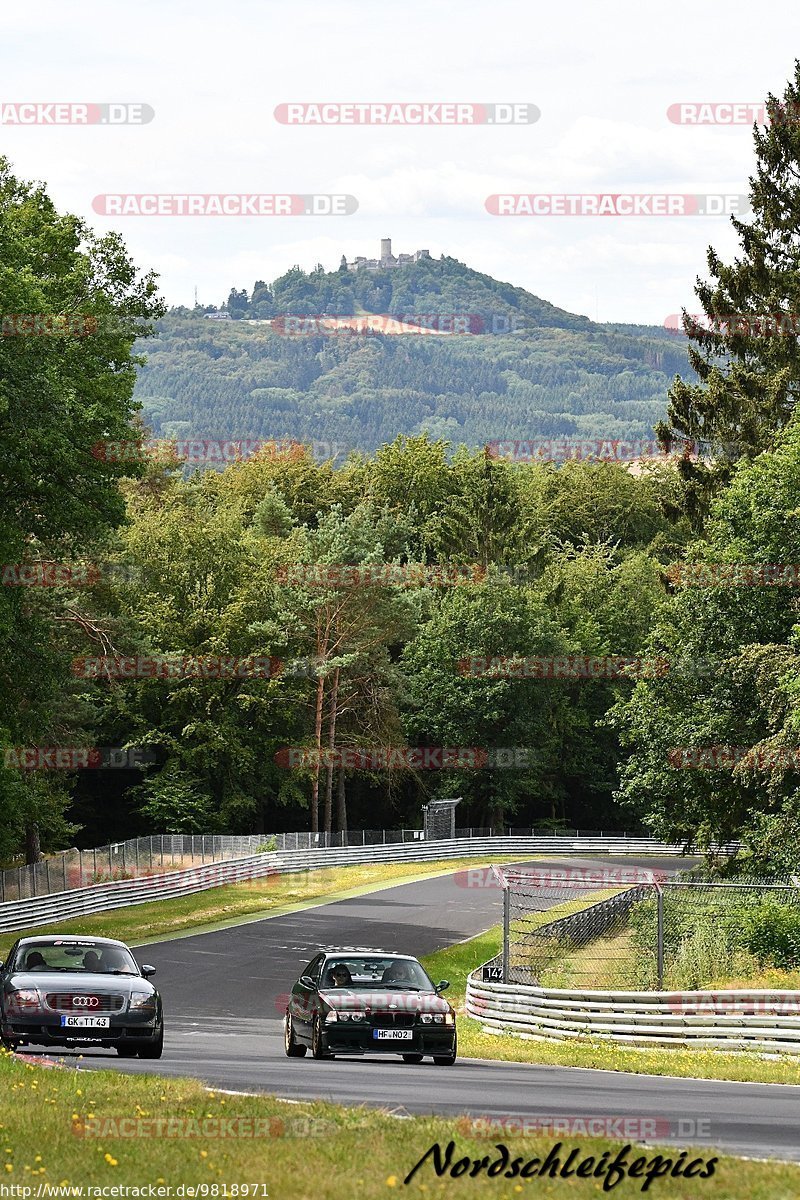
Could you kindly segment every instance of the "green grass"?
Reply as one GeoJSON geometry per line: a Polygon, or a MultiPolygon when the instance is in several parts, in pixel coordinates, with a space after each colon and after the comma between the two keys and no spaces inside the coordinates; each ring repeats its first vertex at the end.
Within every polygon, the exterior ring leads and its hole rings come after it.
{"type": "Polygon", "coordinates": [[[333,901],[424,878],[488,864],[517,861],[520,855],[499,855],[480,858],[461,858],[420,863],[375,863],[277,874],[240,884],[221,886],[188,896],[142,904],[0,935],[0,959],[18,937],[55,930],[59,933],[104,936],[119,939],[137,946],[172,936],[222,927],[308,907],[320,901],[333,901]]]}
{"type": "MultiPolygon", "coordinates": [[[[87,1187],[170,1187],[206,1185],[208,1197],[221,1196],[223,1185],[258,1184],[257,1200],[267,1193],[272,1200],[367,1200],[394,1195],[475,1197],[489,1195],[498,1200],[515,1200],[520,1194],[543,1195],[560,1200],[602,1194],[600,1180],[548,1178],[527,1180],[446,1175],[438,1178],[428,1160],[405,1189],[402,1181],[434,1143],[456,1142],[452,1162],[462,1157],[497,1159],[496,1142],[504,1141],[513,1157],[544,1159],[555,1143],[562,1141],[561,1162],[576,1147],[580,1158],[616,1152],[622,1143],[604,1139],[552,1135],[480,1137],[468,1118],[397,1118],[384,1111],[342,1107],[315,1101],[289,1105],[272,1097],[228,1095],[207,1091],[198,1081],[35,1067],[2,1054],[0,1068],[0,1183],[30,1188],[34,1198],[40,1185],[87,1187]],[[214,1135],[222,1119],[227,1136],[214,1135]],[[174,1131],[171,1136],[156,1136],[157,1129],[174,1131]]],[[[668,1176],[655,1181],[648,1194],[673,1200],[793,1200],[800,1192],[800,1168],[794,1165],[719,1158],[713,1177],[696,1182],[668,1176]]],[[[644,1179],[626,1179],[612,1190],[615,1198],[641,1197],[644,1179]]],[[[633,1148],[627,1152],[628,1163],[639,1157],[652,1161],[657,1151],[633,1148]]],[[[705,1145],[689,1156],[709,1161],[715,1152],[705,1145]]],[[[661,1152],[675,1164],[679,1152],[674,1146],[661,1152]]]]}
{"type": "Polygon", "coordinates": [[[593,1038],[571,1038],[553,1042],[516,1037],[512,1034],[485,1032],[481,1022],[463,1014],[467,974],[501,951],[503,927],[499,925],[477,937],[427,956],[421,961],[434,980],[448,979],[452,985],[446,996],[458,1008],[459,1051],[462,1056],[512,1062],[589,1068],[663,1076],[686,1077],[745,1082],[800,1084],[800,1058],[790,1056],[774,1059],[754,1053],[726,1053],[715,1050],[691,1049],[632,1048],[593,1038]]]}

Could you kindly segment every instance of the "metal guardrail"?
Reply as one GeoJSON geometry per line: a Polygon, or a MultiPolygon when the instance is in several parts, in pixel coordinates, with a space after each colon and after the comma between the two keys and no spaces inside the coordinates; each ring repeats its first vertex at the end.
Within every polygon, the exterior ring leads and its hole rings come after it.
{"type": "Polygon", "coordinates": [[[582,855],[603,854],[680,856],[684,848],[644,838],[620,838],[492,836],[481,838],[429,841],[264,853],[153,876],[113,881],[47,895],[0,904],[0,932],[31,928],[74,917],[200,892],[220,885],[331,866],[376,862],[419,862],[451,858],[485,857],[492,855],[582,855]]]}
{"type": "Polygon", "coordinates": [[[467,978],[466,1014],[479,1020],[490,1031],[511,1033],[521,1037],[553,1041],[580,1038],[591,1038],[628,1044],[683,1048],[711,1048],[800,1054],[800,992],[752,990],[653,992],[547,989],[529,985],[483,982],[480,968],[467,978]]]}
{"type": "MultiPolygon", "coordinates": [[[[424,830],[402,828],[398,830],[359,830],[313,833],[309,831],[250,835],[206,834],[164,834],[139,837],[87,849],[74,848],[48,856],[33,864],[22,864],[0,870],[0,903],[59,893],[76,888],[146,875],[161,874],[218,861],[242,858],[271,848],[281,851],[403,843],[424,840],[424,830]]],[[[468,839],[493,836],[489,828],[464,827],[455,829],[455,838],[468,839]]],[[[505,833],[511,836],[546,836],[554,833],[530,827],[517,829],[509,827],[505,833]]],[[[575,830],[574,837],[617,837],[621,834],[575,830]]],[[[574,836],[571,830],[558,830],[557,837],[574,836]]]]}

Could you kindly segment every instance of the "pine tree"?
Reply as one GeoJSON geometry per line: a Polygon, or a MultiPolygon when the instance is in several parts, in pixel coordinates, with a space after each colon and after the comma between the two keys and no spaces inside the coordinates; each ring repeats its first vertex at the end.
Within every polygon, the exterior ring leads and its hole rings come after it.
{"type": "Polygon", "coordinates": [[[685,483],[684,506],[696,527],[701,527],[712,495],[730,478],[736,460],[753,457],[770,446],[774,435],[792,416],[800,387],[800,88],[800,62],[795,62],[795,78],[787,85],[781,100],[769,93],[766,104],[770,124],[754,128],[757,173],[750,180],[751,219],[731,218],[743,251],[730,266],[723,263],[711,246],[706,257],[711,281],[698,280],[695,290],[707,322],[694,322],[684,311],[684,329],[691,342],[688,359],[700,382],[689,382],[677,376],[669,394],[668,421],[655,429],[665,449],[680,448],[685,442],[701,444],[701,457],[696,462],[687,452],[678,466],[685,483]]]}

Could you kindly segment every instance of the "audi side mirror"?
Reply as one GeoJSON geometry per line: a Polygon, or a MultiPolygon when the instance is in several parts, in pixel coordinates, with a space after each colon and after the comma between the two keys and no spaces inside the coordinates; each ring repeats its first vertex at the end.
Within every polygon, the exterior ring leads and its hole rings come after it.
{"type": "Polygon", "coordinates": [[[147,964],[143,964],[141,967],[141,973],[144,978],[148,978],[156,973],[156,969],[154,966],[147,964]]]}
{"type": "Polygon", "coordinates": [[[440,994],[446,990],[450,987],[450,982],[446,980],[441,980],[436,986],[436,992],[440,994]]]}

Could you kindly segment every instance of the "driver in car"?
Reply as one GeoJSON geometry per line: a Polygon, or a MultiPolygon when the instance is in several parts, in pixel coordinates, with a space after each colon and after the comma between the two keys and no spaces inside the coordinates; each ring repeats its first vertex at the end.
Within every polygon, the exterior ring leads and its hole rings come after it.
{"type": "Polygon", "coordinates": [[[332,968],[330,974],[334,987],[349,987],[352,983],[352,978],[348,967],[343,963],[338,963],[332,968]]]}
{"type": "Polygon", "coordinates": [[[402,985],[415,986],[415,980],[409,964],[404,961],[400,960],[390,964],[383,973],[382,980],[382,984],[387,985],[402,985]]]}

